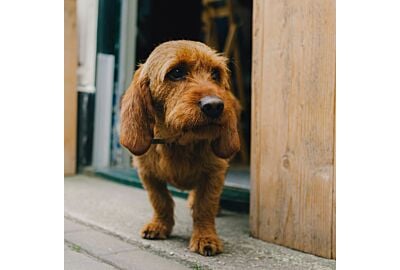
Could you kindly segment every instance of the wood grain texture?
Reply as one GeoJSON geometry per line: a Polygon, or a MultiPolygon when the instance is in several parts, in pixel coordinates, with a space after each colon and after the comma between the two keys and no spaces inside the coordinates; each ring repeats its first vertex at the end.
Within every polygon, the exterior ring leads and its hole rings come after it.
{"type": "Polygon", "coordinates": [[[77,42],[76,19],[76,0],[64,0],[64,174],[68,175],[76,173],[76,154],[77,132],[77,79],[76,75],[77,65],[77,42]]]}
{"type": "Polygon", "coordinates": [[[335,85],[335,0],[283,0],[279,1],[267,0],[254,0],[253,34],[252,117],[251,174],[251,201],[250,214],[251,234],[261,239],[328,258],[334,257],[335,221],[334,179],[335,85]]]}

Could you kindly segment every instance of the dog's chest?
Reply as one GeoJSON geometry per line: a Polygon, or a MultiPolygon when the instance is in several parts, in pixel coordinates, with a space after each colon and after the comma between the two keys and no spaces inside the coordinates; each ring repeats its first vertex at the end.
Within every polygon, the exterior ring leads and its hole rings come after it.
{"type": "Polygon", "coordinates": [[[173,149],[162,149],[161,152],[159,162],[159,173],[165,177],[165,180],[178,187],[179,188],[192,188],[194,182],[200,178],[203,170],[203,164],[204,159],[203,154],[200,150],[196,152],[191,148],[185,151],[185,149],[174,147],[170,147],[173,149]]]}
{"type": "Polygon", "coordinates": [[[192,189],[198,181],[202,181],[202,178],[207,177],[207,164],[209,163],[210,155],[204,145],[191,146],[187,147],[170,145],[157,145],[155,149],[157,158],[156,164],[157,170],[157,174],[165,181],[181,189],[192,189]]]}

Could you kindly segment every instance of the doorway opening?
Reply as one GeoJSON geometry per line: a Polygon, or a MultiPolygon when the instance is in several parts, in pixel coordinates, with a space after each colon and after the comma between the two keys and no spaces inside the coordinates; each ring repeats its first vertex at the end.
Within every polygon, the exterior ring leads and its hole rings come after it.
{"type": "MultiPolygon", "coordinates": [[[[221,200],[221,204],[224,208],[247,212],[249,208],[250,176],[249,170],[250,160],[251,87],[252,45],[252,1],[240,0],[195,0],[191,1],[183,0],[142,0],[136,1],[120,0],[113,16],[119,18],[119,28],[113,30],[115,39],[114,46],[110,46],[114,51],[115,58],[114,73],[114,87],[111,136],[110,166],[106,168],[96,168],[97,173],[126,184],[141,186],[136,173],[132,170],[131,154],[119,144],[119,99],[131,81],[133,73],[139,63],[143,63],[155,47],[165,41],[184,39],[199,41],[203,42],[225,55],[229,60],[229,68],[231,72],[231,81],[232,91],[239,100],[243,109],[241,114],[240,127],[241,151],[231,160],[221,200]]],[[[99,28],[98,33],[102,33],[100,27],[110,27],[105,21],[107,17],[99,18],[99,28]]],[[[171,188],[171,192],[175,195],[186,197],[186,193],[171,188]]],[[[108,13],[102,11],[101,0],[99,0],[99,15],[108,13]]],[[[110,40],[103,40],[109,45],[110,40]]],[[[98,48],[103,47],[98,43],[98,48]]]]}

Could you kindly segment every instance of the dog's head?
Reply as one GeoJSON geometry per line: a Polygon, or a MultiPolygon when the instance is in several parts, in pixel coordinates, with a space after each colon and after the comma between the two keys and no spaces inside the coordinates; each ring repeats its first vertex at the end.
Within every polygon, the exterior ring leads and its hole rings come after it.
{"type": "Polygon", "coordinates": [[[240,149],[240,142],[237,128],[240,105],[230,90],[229,81],[229,72],[227,68],[226,59],[204,44],[199,42],[181,40],[163,43],[157,47],[135,73],[132,83],[124,95],[121,102],[121,144],[130,150],[133,154],[138,155],[144,154],[149,148],[156,128],[158,135],[178,138],[181,142],[205,139],[210,141],[213,151],[218,157],[228,158],[240,149]]]}

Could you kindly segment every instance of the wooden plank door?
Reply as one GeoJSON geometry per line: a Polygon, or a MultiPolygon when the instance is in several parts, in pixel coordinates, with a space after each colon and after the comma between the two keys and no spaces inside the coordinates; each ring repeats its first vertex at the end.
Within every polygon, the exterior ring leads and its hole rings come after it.
{"type": "Polygon", "coordinates": [[[250,222],[252,235],[263,240],[329,258],[335,257],[335,197],[334,193],[335,181],[335,31],[335,0],[254,0],[253,35],[252,113],[251,166],[251,199],[250,222]]]}
{"type": "Polygon", "coordinates": [[[77,65],[77,43],[76,20],[76,0],[64,0],[64,174],[67,175],[74,174],[76,170],[76,153],[77,131],[77,79],[76,75],[77,65]]]}

